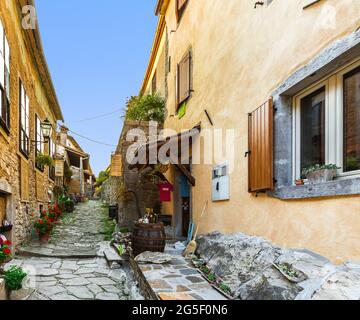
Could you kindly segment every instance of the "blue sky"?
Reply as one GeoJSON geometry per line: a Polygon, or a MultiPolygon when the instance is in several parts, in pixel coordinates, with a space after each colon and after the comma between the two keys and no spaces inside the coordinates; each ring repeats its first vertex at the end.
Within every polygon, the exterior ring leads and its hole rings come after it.
{"type": "MultiPolygon", "coordinates": [[[[107,0],[103,1],[93,0],[37,0],[36,5],[41,35],[45,53],[59,101],[61,105],[67,126],[73,131],[92,139],[116,146],[122,127],[121,111],[105,117],[89,121],[80,121],[112,112],[123,107],[127,97],[138,94],[146,68],[150,53],[157,20],[154,14],[155,0],[107,0]]],[[[90,153],[93,170],[97,174],[109,164],[111,152],[116,148],[93,143],[79,137],[74,136],[86,152],[90,153]]]]}

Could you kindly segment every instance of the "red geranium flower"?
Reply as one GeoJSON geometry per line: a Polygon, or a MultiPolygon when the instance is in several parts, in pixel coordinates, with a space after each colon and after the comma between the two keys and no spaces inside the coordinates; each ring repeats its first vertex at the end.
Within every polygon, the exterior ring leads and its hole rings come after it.
{"type": "Polygon", "coordinates": [[[3,243],[6,245],[11,245],[11,241],[7,240],[3,243]]]}
{"type": "Polygon", "coordinates": [[[11,251],[9,250],[11,249],[5,248],[3,251],[5,255],[10,255],[11,251]]]}

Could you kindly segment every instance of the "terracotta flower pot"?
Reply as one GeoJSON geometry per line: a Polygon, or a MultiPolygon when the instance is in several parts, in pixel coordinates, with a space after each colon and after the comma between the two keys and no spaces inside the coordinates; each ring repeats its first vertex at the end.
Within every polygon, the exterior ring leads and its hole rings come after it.
{"type": "Polygon", "coordinates": [[[49,232],[44,234],[39,235],[40,242],[45,243],[47,243],[49,240],[50,233],[49,232]]]}

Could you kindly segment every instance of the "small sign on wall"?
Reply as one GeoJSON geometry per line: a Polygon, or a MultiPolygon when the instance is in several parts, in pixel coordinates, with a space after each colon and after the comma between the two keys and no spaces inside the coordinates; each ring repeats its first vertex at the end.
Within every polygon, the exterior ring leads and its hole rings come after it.
{"type": "Polygon", "coordinates": [[[215,166],[212,172],[212,201],[223,201],[228,200],[230,199],[229,186],[229,167],[227,163],[215,166]]]}
{"type": "Polygon", "coordinates": [[[58,177],[63,177],[64,175],[64,160],[55,160],[55,176],[58,177]]]}

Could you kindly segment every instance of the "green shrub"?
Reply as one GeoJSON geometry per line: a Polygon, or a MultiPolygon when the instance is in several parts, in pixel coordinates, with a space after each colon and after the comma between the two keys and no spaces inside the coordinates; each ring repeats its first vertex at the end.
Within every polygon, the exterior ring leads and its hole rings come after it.
{"type": "Polygon", "coordinates": [[[164,122],[166,117],[166,112],[165,101],[158,93],[141,96],[134,96],[128,99],[126,106],[126,112],[125,116],[126,120],[139,121],[156,121],[162,123],[164,122]]]}

